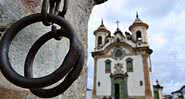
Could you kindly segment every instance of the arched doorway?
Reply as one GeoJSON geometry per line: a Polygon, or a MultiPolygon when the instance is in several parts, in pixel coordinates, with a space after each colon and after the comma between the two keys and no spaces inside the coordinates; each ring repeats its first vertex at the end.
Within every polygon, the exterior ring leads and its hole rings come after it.
{"type": "Polygon", "coordinates": [[[127,79],[128,75],[126,73],[124,74],[111,74],[110,78],[111,76],[111,82],[112,84],[111,83],[112,91],[112,99],[128,99],[128,95],[127,84],[127,79]]]}

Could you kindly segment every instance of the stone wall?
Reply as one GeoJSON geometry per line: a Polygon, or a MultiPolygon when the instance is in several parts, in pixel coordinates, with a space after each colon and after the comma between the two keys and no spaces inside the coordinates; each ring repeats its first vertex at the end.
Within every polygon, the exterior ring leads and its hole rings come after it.
{"type": "MultiPolygon", "coordinates": [[[[69,41],[64,38],[60,41],[58,41],[52,40],[46,43],[39,51],[34,62],[34,77],[43,76],[48,74],[52,72],[57,68],[58,68],[62,61],[68,50],[69,45],[69,41]]],[[[11,45],[9,54],[10,60],[10,61],[13,65],[13,67],[18,73],[23,74],[23,67],[26,55],[27,55],[28,51],[35,41],[42,35],[47,32],[47,30],[51,28],[46,28],[42,23],[38,23],[30,26],[23,30],[16,36],[11,45]]],[[[33,13],[39,13],[40,11],[41,0],[0,0],[0,34],[0,38],[1,38],[4,32],[3,31],[4,27],[8,27],[16,21],[27,15],[29,15],[33,13]]],[[[75,30],[83,42],[86,54],[84,59],[87,59],[87,27],[89,17],[92,9],[94,5],[94,0],[70,0],[69,7],[69,8],[67,12],[66,19],[70,21],[75,30]]],[[[39,99],[39,98],[33,95],[27,90],[17,87],[5,79],[1,73],[0,76],[0,99],[39,99]]],[[[85,61],[85,65],[82,72],[80,78],[79,76],[78,80],[62,95],[51,99],[84,99],[86,94],[87,74],[87,67],[86,60],[85,61]]]]}

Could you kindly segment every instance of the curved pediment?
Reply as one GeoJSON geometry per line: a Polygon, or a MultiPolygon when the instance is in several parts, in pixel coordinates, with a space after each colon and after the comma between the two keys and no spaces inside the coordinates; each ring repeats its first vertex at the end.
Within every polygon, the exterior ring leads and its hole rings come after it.
{"type": "Polygon", "coordinates": [[[112,57],[116,59],[117,57],[120,58],[120,59],[124,57],[124,55],[133,54],[134,52],[134,48],[130,45],[124,42],[116,42],[112,43],[109,45],[103,50],[95,52],[92,53],[94,57],[96,55],[97,56],[108,57],[112,57]]]}
{"type": "Polygon", "coordinates": [[[112,53],[114,49],[119,48],[120,48],[125,51],[126,54],[130,54],[133,53],[133,49],[134,50],[132,46],[124,42],[116,42],[114,43],[113,43],[108,46],[104,49],[104,53],[109,53],[111,51],[112,53]]]}

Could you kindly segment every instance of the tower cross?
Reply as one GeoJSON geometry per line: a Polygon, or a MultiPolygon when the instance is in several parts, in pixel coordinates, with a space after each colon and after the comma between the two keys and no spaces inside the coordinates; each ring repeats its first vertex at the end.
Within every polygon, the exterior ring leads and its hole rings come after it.
{"type": "Polygon", "coordinates": [[[116,22],[117,26],[118,29],[119,27],[119,23],[121,22],[117,20],[116,22]]]}

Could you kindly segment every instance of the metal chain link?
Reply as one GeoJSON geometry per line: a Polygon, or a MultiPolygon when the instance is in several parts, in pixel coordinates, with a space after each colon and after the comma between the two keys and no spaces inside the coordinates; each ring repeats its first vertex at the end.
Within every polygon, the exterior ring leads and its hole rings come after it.
{"type": "Polygon", "coordinates": [[[49,15],[47,14],[58,15],[62,17],[65,17],[66,11],[67,13],[68,5],[69,5],[68,0],[64,0],[64,3],[62,12],[58,9],[60,9],[61,1],[62,0],[43,0],[43,2],[41,12],[43,16],[43,24],[47,26],[51,25],[53,23],[49,22],[52,20],[49,20],[47,16],[49,15]],[[49,9],[49,13],[48,11],[49,9]]]}

